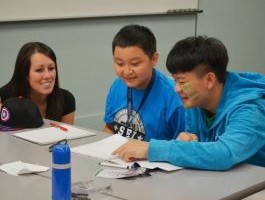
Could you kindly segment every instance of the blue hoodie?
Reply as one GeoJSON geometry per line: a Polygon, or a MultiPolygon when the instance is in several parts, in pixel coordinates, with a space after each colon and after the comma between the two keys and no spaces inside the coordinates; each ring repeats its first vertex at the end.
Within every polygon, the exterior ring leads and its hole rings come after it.
{"type": "Polygon", "coordinates": [[[239,163],[249,163],[265,167],[265,77],[256,73],[242,73],[228,72],[227,77],[222,94],[220,102],[217,108],[214,122],[208,129],[205,119],[205,112],[199,108],[193,108],[187,109],[186,118],[186,131],[197,135],[199,141],[186,142],[177,140],[164,141],[162,140],[151,140],[149,144],[148,157],[149,161],[166,161],[178,166],[210,170],[226,170],[239,163]]]}

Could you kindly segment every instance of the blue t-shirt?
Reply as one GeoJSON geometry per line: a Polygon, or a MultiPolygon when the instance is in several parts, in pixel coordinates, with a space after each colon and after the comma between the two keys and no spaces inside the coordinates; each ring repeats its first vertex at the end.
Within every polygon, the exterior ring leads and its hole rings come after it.
{"type": "MultiPolygon", "coordinates": [[[[174,81],[156,70],[155,69],[153,74],[154,78],[154,81],[149,93],[142,107],[138,113],[136,112],[145,94],[145,90],[141,90],[133,88],[132,91],[132,105],[133,109],[132,113],[133,115],[132,124],[133,130],[143,133],[145,136],[144,140],[148,141],[152,138],[166,140],[175,139],[181,131],[184,131],[185,122],[184,111],[181,100],[177,93],[174,90],[174,81]]],[[[127,122],[127,85],[118,77],[113,83],[109,91],[106,102],[105,113],[104,120],[106,124],[112,124],[116,122],[123,124],[127,122]]],[[[116,131],[124,135],[123,129],[116,131]]]]}

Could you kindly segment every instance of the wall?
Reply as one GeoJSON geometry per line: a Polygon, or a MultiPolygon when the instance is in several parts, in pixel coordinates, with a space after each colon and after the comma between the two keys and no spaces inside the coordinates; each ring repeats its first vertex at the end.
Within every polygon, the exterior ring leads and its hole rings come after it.
{"type": "Polygon", "coordinates": [[[221,0],[200,0],[200,8],[205,11],[199,15],[198,26],[198,34],[204,34],[216,37],[222,40],[227,47],[230,58],[229,69],[234,70],[253,71],[257,71],[265,74],[265,42],[264,38],[265,32],[265,25],[264,21],[265,15],[265,1],[261,0],[221,0]]]}
{"type": "MultiPolygon", "coordinates": [[[[169,16],[148,16],[88,19],[60,20],[10,23],[0,23],[0,86],[6,83],[11,77],[13,71],[15,59],[19,48],[26,42],[36,40],[46,43],[53,48],[56,53],[59,67],[60,83],[63,88],[66,88],[73,92],[77,101],[76,124],[83,126],[101,130],[103,126],[103,117],[105,98],[108,88],[115,77],[112,65],[111,42],[114,35],[122,26],[131,23],[138,23],[150,27],[156,35],[158,43],[158,50],[160,53],[160,60],[157,67],[166,73],[165,64],[166,55],[176,41],[195,34],[195,24],[196,20],[194,15],[171,15],[169,16]]],[[[205,11],[198,15],[198,21],[197,28],[198,34],[204,34],[220,38],[224,42],[228,49],[230,57],[229,69],[236,70],[245,70],[258,71],[265,74],[265,58],[264,54],[265,50],[265,43],[263,37],[265,34],[264,17],[265,1],[259,0],[200,0],[200,9],[205,11]]]]}

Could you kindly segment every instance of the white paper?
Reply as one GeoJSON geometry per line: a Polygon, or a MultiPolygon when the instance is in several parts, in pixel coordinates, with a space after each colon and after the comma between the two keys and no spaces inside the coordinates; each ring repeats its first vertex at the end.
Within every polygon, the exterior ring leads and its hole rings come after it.
{"type": "Polygon", "coordinates": [[[140,167],[138,168],[133,169],[129,169],[111,168],[104,168],[97,171],[95,175],[96,177],[113,178],[121,178],[132,177],[142,175],[146,173],[146,168],[140,167]]]}
{"type": "MultiPolygon", "coordinates": [[[[72,152],[77,153],[84,155],[101,159],[107,160],[114,163],[125,166],[130,166],[134,163],[132,162],[126,162],[122,160],[116,156],[111,154],[113,151],[128,141],[129,140],[124,137],[120,136],[119,134],[116,134],[96,142],[72,148],[71,149],[72,152]]],[[[142,161],[137,161],[138,164],[142,167],[144,167],[150,169],[159,168],[168,171],[178,170],[183,168],[164,162],[150,162],[146,160],[142,161]]]]}
{"type": "MultiPolygon", "coordinates": [[[[182,167],[176,166],[166,162],[150,162],[146,160],[142,160],[140,161],[136,161],[140,166],[145,168],[152,169],[158,168],[162,169],[166,171],[171,171],[178,170],[182,169],[182,167]]],[[[114,163],[116,163],[123,166],[132,166],[134,162],[126,162],[118,158],[112,158],[110,161],[114,163]]]]}
{"type": "Polygon", "coordinates": [[[129,177],[131,176],[129,172],[129,170],[123,169],[100,169],[100,170],[96,172],[95,176],[97,177],[110,178],[120,178],[129,177]]]}
{"type": "Polygon", "coordinates": [[[113,151],[123,144],[127,143],[127,139],[117,134],[111,136],[96,142],[80,146],[72,148],[71,147],[71,152],[77,153],[88,156],[106,160],[112,159],[116,157],[118,157],[111,154],[113,151]]]}
{"type": "Polygon", "coordinates": [[[49,144],[60,141],[61,140],[66,139],[68,140],[73,139],[90,136],[96,135],[96,133],[87,130],[76,128],[72,126],[66,125],[60,125],[68,130],[64,131],[57,127],[51,127],[39,129],[35,129],[30,131],[26,131],[13,134],[13,136],[14,136],[33,142],[39,144],[49,144]]]}
{"type": "Polygon", "coordinates": [[[21,174],[25,174],[32,173],[48,171],[49,169],[49,167],[42,166],[38,165],[31,164],[22,162],[23,161],[15,161],[17,162],[13,162],[1,165],[0,168],[0,170],[4,171],[9,174],[12,175],[17,176],[21,174]]]}

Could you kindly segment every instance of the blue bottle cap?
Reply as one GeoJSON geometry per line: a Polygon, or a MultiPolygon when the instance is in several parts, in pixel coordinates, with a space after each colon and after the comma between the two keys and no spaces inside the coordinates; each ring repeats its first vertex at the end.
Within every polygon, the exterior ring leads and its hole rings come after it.
{"type": "Polygon", "coordinates": [[[68,145],[66,144],[57,144],[59,145],[55,145],[52,150],[52,158],[53,164],[66,164],[70,163],[70,149],[68,145]]]}

